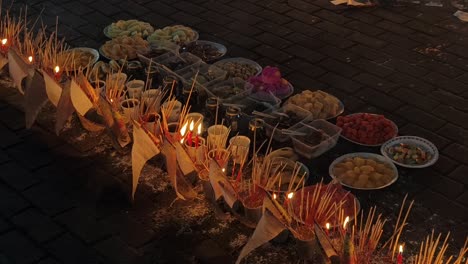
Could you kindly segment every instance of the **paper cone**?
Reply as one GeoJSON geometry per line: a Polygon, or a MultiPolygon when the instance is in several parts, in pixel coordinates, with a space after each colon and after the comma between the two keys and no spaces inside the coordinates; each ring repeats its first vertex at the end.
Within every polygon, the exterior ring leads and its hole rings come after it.
{"type": "Polygon", "coordinates": [[[54,78],[49,75],[46,71],[42,70],[42,73],[44,78],[47,95],[49,99],[54,106],[57,106],[59,102],[62,92],[62,88],[54,79],[54,78]]]}
{"type": "Polygon", "coordinates": [[[229,206],[231,208],[233,208],[234,203],[238,200],[236,194],[236,193],[229,182],[226,180],[223,182],[221,182],[220,187],[223,197],[225,201],[229,206]]]}
{"type": "Polygon", "coordinates": [[[223,180],[224,175],[221,169],[215,160],[210,160],[209,167],[209,178],[214,192],[215,198],[215,200],[219,199],[222,195],[223,194],[221,189],[220,184],[223,180]]]}
{"type": "Polygon", "coordinates": [[[83,116],[91,109],[94,107],[93,103],[88,97],[81,87],[74,78],[73,80],[72,78],[70,90],[71,94],[71,100],[74,107],[77,112],[78,113],[83,116]]]}
{"type": "Polygon", "coordinates": [[[71,117],[74,111],[75,111],[71,101],[70,90],[70,82],[68,81],[64,86],[63,90],[58,103],[56,113],[56,118],[55,131],[58,136],[64,127],[66,123],[71,117]]]}
{"type": "Polygon", "coordinates": [[[256,228],[252,236],[242,250],[235,264],[239,264],[245,256],[247,256],[250,252],[271,240],[281,233],[281,232],[287,228],[279,221],[268,211],[265,211],[256,228]]]}
{"type": "Polygon", "coordinates": [[[6,57],[2,55],[0,55],[0,70],[3,69],[4,66],[9,62],[8,57],[6,57]]]}
{"type": "Polygon", "coordinates": [[[8,54],[9,70],[10,76],[11,76],[13,80],[15,85],[22,95],[23,93],[24,95],[24,91],[22,87],[22,81],[25,77],[29,75],[29,70],[30,66],[26,63],[24,61],[13,49],[9,49],[8,54]]]}
{"type": "Polygon", "coordinates": [[[123,122],[122,118],[117,111],[113,111],[111,106],[106,99],[101,96],[98,100],[98,112],[103,118],[105,122],[107,127],[110,129],[113,140],[118,143],[120,147],[124,147],[131,142],[131,140],[124,122],[123,122]]]}
{"type": "Polygon", "coordinates": [[[92,121],[87,118],[86,117],[79,114],[77,114],[82,125],[87,131],[92,132],[99,132],[103,131],[106,127],[103,125],[92,121]]]}
{"type": "Polygon", "coordinates": [[[25,124],[26,128],[31,128],[35,121],[38,114],[44,105],[47,103],[48,99],[46,91],[44,79],[39,72],[35,72],[30,80],[26,81],[25,98],[25,124]]]}
{"type": "Polygon", "coordinates": [[[138,182],[142,169],[148,160],[160,153],[159,149],[139,123],[133,121],[133,137],[132,156],[132,201],[134,198],[135,193],[138,183],[138,182]]]}
{"type": "Polygon", "coordinates": [[[183,200],[186,200],[185,196],[181,193],[179,192],[178,187],[177,166],[177,156],[175,152],[175,148],[172,146],[166,141],[162,144],[161,151],[165,157],[166,165],[167,172],[171,183],[176,193],[177,197],[183,200]]]}
{"type": "Polygon", "coordinates": [[[184,176],[186,176],[196,171],[195,165],[185,150],[180,143],[181,142],[174,142],[175,148],[176,146],[177,160],[180,168],[184,176]]]}

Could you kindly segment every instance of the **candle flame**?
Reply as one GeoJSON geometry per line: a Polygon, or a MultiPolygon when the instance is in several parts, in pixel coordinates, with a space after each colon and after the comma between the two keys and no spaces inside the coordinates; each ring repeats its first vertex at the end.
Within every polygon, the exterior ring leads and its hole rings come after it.
{"type": "Polygon", "coordinates": [[[288,193],[287,197],[288,199],[292,199],[293,197],[293,193],[291,192],[289,193],[288,193]]]}
{"type": "Polygon", "coordinates": [[[198,125],[197,134],[200,135],[202,130],[202,125],[201,123],[198,125]]]}
{"type": "Polygon", "coordinates": [[[326,223],[326,229],[329,230],[330,228],[330,223],[326,223]]]}
{"type": "Polygon", "coordinates": [[[59,65],[58,67],[57,65],[54,69],[55,73],[59,73],[60,69],[59,65]]]}
{"type": "Polygon", "coordinates": [[[222,168],[222,172],[225,172],[225,168],[222,168]]]}
{"type": "Polygon", "coordinates": [[[33,58],[34,57],[30,56],[29,55],[28,60],[31,64],[33,60],[33,58]]]}
{"type": "Polygon", "coordinates": [[[399,245],[399,253],[402,254],[403,252],[403,245],[399,245]]]}
{"type": "Polygon", "coordinates": [[[192,120],[189,127],[190,131],[192,132],[194,128],[194,121],[192,120]]]}
{"type": "Polygon", "coordinates": [[[6,37],[5,39],[2,39],[1,43],[3,44],[1,45],[6,45],[7,41],[6,37]]]}
{"type": "Polygon", "coordinates": [[[185,136],[188,124],[187,125],[187,121],[182,127],[180,131],[180,134],[182,137],[185,136]]]}
{"type": "Polygon", "coordinates": [[[349,216],[347,216],[344,221],[343,225],[343,229],[347,230],[346,229],[346,227],[349,221],[349,216]]]}
{"type": "Polygon", "coordinates": [[[273,194],[273,199],[275,199],[276,201],[277,195],[275,194],[273,194]]]}

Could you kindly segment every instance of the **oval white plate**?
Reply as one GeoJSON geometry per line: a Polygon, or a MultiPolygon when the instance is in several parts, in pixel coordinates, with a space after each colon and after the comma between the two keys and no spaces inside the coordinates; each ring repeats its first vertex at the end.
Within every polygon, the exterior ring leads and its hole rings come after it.
{"type": "Polygon", "coordinates": [[[439,153],[437,147],[433,143],[426,139],[420,137],[412,136],[400,136],[389,140],[382,145],[380,150],[382,154],[389,159],[394,163],[400,166],[408,168],[423,168],[428,167],[432,165],[437,161],[439,157],[439,153]],[[430,153],[432,155],[432,159],[427,162],[423,164],[416,165],[406,164],[396,161],[392,159],[387,151],[387,149],[391,147],[401,143],[413,145],[416,145],[425,151],[430,153]]]}
{"type": "Polygon", "coordinates": [[[375,190],[384,188],[389,186],[395,182],[398,178],[398,171],[396,167],[390,159],[384,156],[372,153],[369,153],[359,152],[357,153],[352,153],[341,156],[333,161],[329,167],[329,174],[332,178],[337,180],[338,181],[344,186],[355,189],[364,190],[375,190]],[[374,159],[380,162],[386,163],[387,164],[391,167],[394,172],[394,179],[385,185],[374,188],[361,188],[353,186],[348,185],[344,183],[338,178],[333,174],[333,170],[334,166],[347,158],[353,158],[355,157],[359,157],[368,159],[369,158],[374,159]]]}

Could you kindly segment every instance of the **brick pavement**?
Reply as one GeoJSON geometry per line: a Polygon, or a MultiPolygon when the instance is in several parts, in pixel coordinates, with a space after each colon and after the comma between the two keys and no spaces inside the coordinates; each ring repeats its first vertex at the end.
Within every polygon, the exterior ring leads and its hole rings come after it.
{"type": "MultiPolygon", "coordinates": [[[[414,215],[414,219],[433,223],[440,230],[445,228],[436,224],[451,219],[468,220],[468,52],[468,27],[452,16],[454,9],[418,6],[386,8],[381,7],[357,9],[331,5],[325,0],[193,0],[189,1],[169,0],[141,0],[133,1],[111,0],[19,0],[11,7],[17,11],[24,3],[28,4],[28,14],[34,17],[44,8],[43,22],[52,26],[57,15],[61,19],[60,33],[71,45],[97,48],[106,40],[102,33],[104,26],[118,19],[140,18],[158,27],[179,23],[194,27],[200,32],[200,39],[219,41],[228,47],[228,55],[252,58],[264,64],[278,65],[298,90],[319,88],[334,94],[344,101],[347,112],[370,111],[387,114],[400,126],[401,133],[426,137],[437,145],[441,154],[439,162],[431,168],[417,171],[403,171],[401,181],[413,187],[406,189],[401,183],[391,190],[398,192],[409,189],[420,206],[429,212],[414,215]],[[440,218],[428,218],[436,212],[440,218]]],[[[168,247],[163,241],[196,247],[193,238],[187,238],[182,234],[177,241],[168,233],[179,229],[162,232],[148,218],[158,203],[172,198],[163,195],[151,201],[151,190],[143,189],[135,207],[129,207],[114,188],[98,189],[93,192],[86,188],[96,182],[109,186],[107,177],[112,166],[96,171],[98,160],[91,158],[81,158],[81,152],[72,148],[62,140],[50,135],[45,125],[25,132],[22,113],[4,102],[0,102],[0,263],[173,263],[197,252],[183,249],[183,245],[168,247]],[[73,157],[65,159],[63,152],[73,157]]],[[[200,245],[214,250],[212,258],[201,258],[205,264],[214,259],[228,259],[238,251],[226,252],[225,247],[217,248],[210,241],[200,245]]],[[[453,226],[458,245],[467,233],[467,223],[453,226]]],[[[382,197],[390,194],[384,193],[374,197],[382,197]]]]}

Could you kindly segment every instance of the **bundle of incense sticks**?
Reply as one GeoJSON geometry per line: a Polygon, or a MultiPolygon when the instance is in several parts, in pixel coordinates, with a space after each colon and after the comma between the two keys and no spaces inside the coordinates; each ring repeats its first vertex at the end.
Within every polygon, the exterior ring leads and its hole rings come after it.
{"type": "Polygon", "coordinates": [[[8,10],[0,21],[0,32],[1,36],[0,36],[2,43],[2,47],[9,47],[14,46],[21,42],[19,37],[21,33],[25,28],[25,20],[23,20],[21,13],[18,19],[11,16],[8,10]]]}
{"type": "Polygon", "coordinates": [[[457,257],[451,256],[447,257],[446,252],[449,246],[448,241],[450,234],[449,232],[441,244],[441,233],[435,239],[434,235],[434,231],[433,229],[431,235],[426,238],[421,244],[420,249],[418,254],[411,259],[410,259],[409,263],[414,264],[464,264],[468,263],[468,237],[465,242],[464,246],[461,248],[457,257]]]}
{"type": "Polygon", "coordinates": [[[25,61],[30,64],[35,64],[38,59],[38,51],[42,50],[45,42],[44,37],[44,29],[40,30],[35,36],[31,29],[34,29],[36,25],[39,20],[40,15],[33,24],[29,27],[30,26],[27,20],[27,7],[26,7],[23,20],[18,20],[22,22],[23,26],[16,26],[15,28],[19,30],[21,27],[23,31],[13,34],[12,39],[12,43],[20,56],[25,61]]]}
{"type": "MultiPolygon", "coordinates": [[[[42,49],[38,50],[38,56],[40,59],[39,63],[42,69],[48,72],[52,72],[57,75],[60,75],[63,71],[65,65],[68,65],[72,57],[72,53],[65,53],[69,48],[63,39],[58,40],[58,32],[57,34],[58,26],[58,18],[55,31],[50,34],[48,38],[44,38],[42,49]]],[[[43,32],[45,32],[45,28],[42,28],[43,32]]],[[[41,33],[45,36],[47,34],[41,33]]]]}
{"type": "Polygon", "coordinates": [[[105,86],[106,90],[105,91],[106,98],[115,110],[119,109],[120,105],[121,98],[125,95],[125,81],[123,81],[119,78],[113,78],[116,76],[121,76],[123,68],[123,66],[121,66],[118,70],[117,72],[112,71],[106,75],[105,86]]]}

